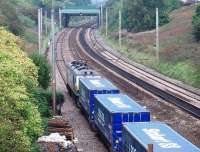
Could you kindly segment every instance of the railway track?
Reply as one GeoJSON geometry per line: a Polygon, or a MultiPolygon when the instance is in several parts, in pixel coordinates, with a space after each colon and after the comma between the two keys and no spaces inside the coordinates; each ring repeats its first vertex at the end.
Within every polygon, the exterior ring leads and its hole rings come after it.
{"type": "Polygon", "coordinates": [[[166,101],[174,104],[180,108],[188,112],[198,119],[200,119],[200,98],[199,94],[179,87],[172,83],[170,84],[166,81],[147,72],[146,71],[134,66],[130,63],[126,61],[121,57],[115,55],[101,46],[98,45],[97,42],[91,34],[93,32],[88,32],[86,28],[82,28],[79,33],[79,39],[80,43],[84,49],[85,52],[91,57],[95,60],[99,62],[104,66],[114,71],[118,74],[122,76],[126,79],[132,82],[146,90],[151,93],[165,100],[166,101]],[[89,38],[89,43],[88,41],[89,38]],[[95,48],[94,46],[95,43],[95,48]]]}
{"type": "Polygon", "coordinates": [[[62,78],[65,85],[66,86],[67,86],[66,69],[66,68],[71,60],[67,60],[68,58],[67,56],[70,54],[72,54],[73,58],[72,60],[83,60],[83,59],[80,55],[77,49],[76,50],[77,46],[78,48],[77,43],[73,43],[76,41],[76,37],[77,33],[78,32],[76,28],[72,28],[74,29],[65,29],[62,31],[61,32],[57,39],[56,43],[55,47],[56,46],[55,50],[59,50],[61,52],[57,52],[56,55],[56,64],[59,72],[62,78]],[[66,50],[64,47],[64,43],[67,43],[67,41],[69,42],[68,45],[69,50],[66,50]]]}
{"type": "MultiPolygon", "coordinates": [[[[85,119],[84,120],[81,112],[75,107],[73,102],[68,102],[63,109],[64,113],[62,114],[68,117],[66,118],[70,120],[70,123],[73,127],[75,135],[78,140],[78,142],[74,143],[75,146],[77,151],[82,151],[95,152],[93,151],[100,152],[107,152],[107,150],[105,146],[101,143],[98,137],[96,137],[95,133],[91,131],[86,120],[85,119]]],[[[85,59],[79,54],[80,49],[79,51],[76,41],[76,37],[78,33],[79,29],[77,28],[68,28],[70,29],[65,29],[59,33],[57,39],[55,47],[56,47],[56,56],[57,54],[56,61],[57,71],[58,71],[65,85],[66,88],[67,84],[67,76],[66,71],[67,73],[67,67],[68,63],[76,59],[77,60],[81,60],[85,59]]],[[[72,99],[67,99],[70,100],[72,99]]]]}
{"type": "Polygon", "coordinates": [[[61,51],[59,52],[56,51],[56,62],[57,68],[62,78],[65,85],[66,87],[67,85],[67,81],[65,71],[66,66],[66,62],[63,54],[63,47],[64,39],[66,35],[67,32],[69,32],[65,30],[67,29],[63,30],[59,36],[58,36],[55,47],[56,47],[55,50],[59,50],[61,51]],[[59,47],[61,48],[58,48],[59,47]]]}

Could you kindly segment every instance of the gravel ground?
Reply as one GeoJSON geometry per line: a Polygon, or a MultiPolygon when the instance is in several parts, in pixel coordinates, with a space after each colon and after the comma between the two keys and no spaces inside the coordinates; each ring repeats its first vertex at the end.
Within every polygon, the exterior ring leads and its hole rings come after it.
{"type": "MultiPolygon", "coordinates": [[[[64,93],[65,97],[65,101],[62,108],[62,115],[63,115],[65,119],[69,120],[74,130],[75,138],[77,138],[78,142],[77,146],[78,148],[83,150],[83,152],[107,152],[107,148],[105,146],[100,140],[96,133],[91,131],[88,122],[82,113],[75,105],[72,98],[68,95],[66,87],[58,70],[57,68],[56,70],[56,74],[57,90],[58,90],[64,93]]],[[[63,46],[64,50],[64,54],[66,61],[70,61],[73,60],[73,56],[69,51],[68,45],[68,41],[69,35],[67,35],[64,40],[64,44],[63,46]]],[[[62,44],[58,44],[57,52],[60,53],[61,46],[60,48],[60,45],[62,44]]],[[[51,54],[52,53],[48,52],[48,58],[51,59],[51,54]]],[[[68,28],[66,32],[70,33],[73,30],[69,29],[68,28]]],[[[66,68],[65,71],[63,72],[66,72],[66,68]]],[[[60,58],[57,59],[60,60],[60,58]]],[[[57,36],[56,39],[58,38],[57,36]]]]}

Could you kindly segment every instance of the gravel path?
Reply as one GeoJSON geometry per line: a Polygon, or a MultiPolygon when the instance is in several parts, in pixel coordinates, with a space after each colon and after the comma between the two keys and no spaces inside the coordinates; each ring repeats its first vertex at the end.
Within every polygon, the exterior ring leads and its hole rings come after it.
{"type": "MultiPolygon", "coordinates": [[[[91,131],[88,122],[82,113],[75,105],[72,98],[68,95],[66,87],[58,70],[58,68],[56,68],[56,76],[57,90],[58,90],[64,93],[65,97],[65,101],[62,108],[62,115],[63,115],[65,119],[69,120],[69,121],[72,126],[74,130],[75,138],[77,138],[78,142],[78,149],[82,149],[83,152],[106,152],[108,151],[104,144],[102,143],[96,133],[91,131]]],[[[73,60],[73,56],[69,51],[68,44],[69,34],[66,34],[66,35],[63,42],[64,42],[63,46],[64,50],[64,55],[66,60],[69,61],[73,60]]],[[[59,43],[57,48],[57,53],[61,53],[60,52],[61,47],[59,45],[61,45],[61,43],[59,43]]],[[[48,59],[51,59],[51,54],[49,50],[48,55],[48,59]]],[[[68,29],[64,32],[69,33],[70,33],[72,29],[68,29]]],[[[57,39],[60,33],[58,33],[56,39],[57,39]]],[[[65,71],[66,73],[66,68],[65,71]]]]}

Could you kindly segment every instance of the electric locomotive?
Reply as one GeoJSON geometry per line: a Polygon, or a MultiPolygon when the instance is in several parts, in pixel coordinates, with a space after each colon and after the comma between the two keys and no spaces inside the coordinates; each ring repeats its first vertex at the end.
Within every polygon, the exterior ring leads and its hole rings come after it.
{"type": "Polygon", "coordinates": [[[67,88],[69,92],[70,96],[71,96],[76,100],[74,101],[78,101],[79,95],[79,82],[80,78],[100,78],[99,74],[90,68],[89,67],[86,63],[85,61],[81,60],[76,60],[74,61],[73,61],[68,64],[67,73],[67,88]]]}

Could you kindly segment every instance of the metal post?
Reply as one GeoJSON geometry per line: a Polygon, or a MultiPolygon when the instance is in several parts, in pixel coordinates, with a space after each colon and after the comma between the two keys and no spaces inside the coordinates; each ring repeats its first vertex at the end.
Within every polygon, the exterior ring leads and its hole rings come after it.
{"type": "Polygon", "coordinates": [[[54,35],[55,37],[54,24],[54,11],[52,8],[51,13],[51,21],[52,37],[52,95],[53,101],[52,99],[53,103],[53,114],[56,115],[56,76],[55,72],[56,74],[55,67],[55,39],[54,35]]]}
{"type": "Polygon", "coordinates": [[[108,8],[106,8],[106,36],[108,36],[108,8]]]}
{"type": "Polygon", "coordinates": [[[148,144],[148,152],[153,152],[153,144],[148,144]]]}
{"type": "Polygon", "coordinates": [[[40,27],[41,25],[40,29],[41,27],[41,39],[42,41],[43,28],[43,9],[41,7],[40,12],[40,24],[41,22],[40,27]]]}
{"type": "Polygon", "coordinates": [[[54,0],[51,0],[52,4],[51,5],[52,9],[54,9],[54,0]]]}
{"type": "Polygon", "coordinates": [[[62,15],[60,7],[59,9],[59,24],[60,30],[62,27],[62,15]]]}
{"type": "Polygon", "coordinates": [[[101,26],[101,11],[99,9],[99,14],[98,18],[99,22],[99,30],[101,26]]]}
{"type": "Polygon", "coordinates": [[[45,10],[45,33],[47,36],[48,30],[48,29],[47,26],[48,28],[47,21],[47,10],[45,10]]]}
{"type": "Polygon", "coordinates": [[[121,0],[121,9],[123,9],[123,0],[121,0]]]}
{"type": "Polygon", "coordinates": [[[122,44],[122,30],[121,32],[122,24],[122,17],[121,10],[119,10],[119,46],[121,50],[122,44]]]}
{"type": "Polygon", "coordinates": [[[41,20],[40,16],[40,12],[41,14],[40,9],[38,9],[38,50],[40,55],[41,49],[41,25],[40,20],[41,22],[40,18],[41,20]]]}
{"type": "Polygon", "coordinates": [[[159,11],[157,7],[156,9],[156,58],[158,62],[159,60],[159,11]]]}
{"type": "Polygon", "coordinates": [[[41,39],[41,50],[42,52],[43,44],[43,9],[41,7],[40,12],[40,25],[41,39]]]}
{"type": "Polygon", "coordinates": [[[101,29],[103,26],[103,5],[101,3],[101,29]]]}

